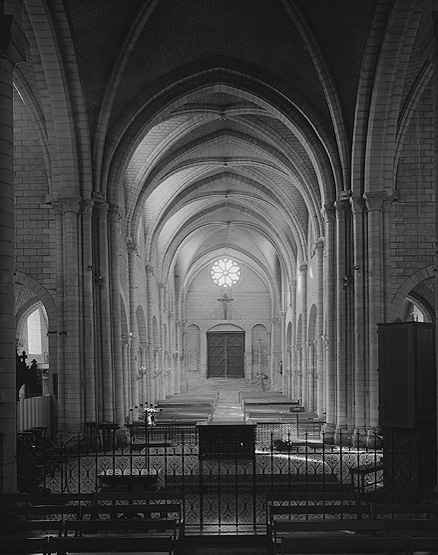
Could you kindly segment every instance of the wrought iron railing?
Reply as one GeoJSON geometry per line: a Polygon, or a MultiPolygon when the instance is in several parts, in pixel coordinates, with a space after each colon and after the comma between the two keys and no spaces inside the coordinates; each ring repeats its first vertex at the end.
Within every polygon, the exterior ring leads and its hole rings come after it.
{"type": "Polygon", "coordinates": [[[265,497],[266,493],[355,490],[359,492],[396,490],[401,487],[414,493],[436,486],[436,443],[429,447],[416,441],[399,441],[396,436],[376,437],[369,446],[357,447],[361,442],[352,440],[351,434],[340,435],[338,445],[329,444],[321,430],[316,434],[312,431],[301,437],[286,423],[284,429],[277,428],[269,430],[268,424],[257,426],[254,448],[249,452],[240,450],[239,437],[227,437],[228,447],[227,456],[221,455],[221,445],[201,457],[196,429],[188,427],[163,426],[145,431],[144,435],[132,433],[124,440],[114,431],[111,440],[85,441],[84,437],[62,434],[55,443],[43,437],[20,434],[18,444],[18,471],[20,491],[75,492],[105,491],[109,488],[156,488],[185,494],[186,525],[203,526],[207,525],[240,527],[262,525],[265,521],[265,497]],[[130,482],[117,477],[139,477],[130,482]],[[229,448],[235,440],[235,450],[229,448]],[[142,481],[145,476],[154,480],[142,481]]]}

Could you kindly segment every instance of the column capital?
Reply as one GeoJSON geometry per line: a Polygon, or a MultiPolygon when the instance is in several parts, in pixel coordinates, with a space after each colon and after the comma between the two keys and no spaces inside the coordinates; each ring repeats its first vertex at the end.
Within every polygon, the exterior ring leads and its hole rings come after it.
{"type": "Polygon", "coordinates": [[[94,200],[90,198],[88,198],[82,200],[82,213],[85,215],[91,216],[94,204],[94,200]]]}
{"type": "Polygon", "coordinates": [[[132,236],[128,236],[126,241],[127,245],[128,252],[133,253],[137,253],[138,244],[135,242],[132,236]]]}
{"type": "Polygon", "coordinates": [[[351,210],[353,215],[355,214],[359,214],[363,212],[365,207],[365,202],[363,197],[359,195],[352,195],[349,200],[350,202],[351,210]]]}
{"type": "Polygon", "coordinates": [[[109,208],[109,204],[105,202],[96,202],[95,205],[97,213],[99,219],[107,219],[108,215],[109,208]]]}
{"type": "Polygon", "coordinates": [[[155,270],[153,265],[151,262],[147,262],[145,265],[146,274],[149,275],[153,275],[155,274],[155,270]]]}
{"type": "Polygon", "coordinates": [[[321,209],[321,214],[322,214],[324,218],[326,223],[333,223],[335,219],[335,208],[334,204],[330,204],[328,202],[326,205],[325,203],[321,209]]]}
{"type": "Polygon", "coordinates": [[[122,214],[118,206],[112,206],[110,207],[109,208],[109,219],[117,223],[120,223],[122,216],[122,214]]]}
{"type": "Polygon", "coordinates": [[[342,199],[341,198],[336,201],[335,201],[334,205],[335,209],[335,215],[337,220],[342,219],[344,219],[350,207],[349,203],[350,199],[350,197],[342,199]]]}
{"type": "Polygon", "coordinates": [[[303,262],[299,264],[298,269],[299,273],[302,274],[306,273],[307,272],[307,268],[308,266],[307,262],[303,262]]]}
{"type": "Polygon", "coordinates": [[[81,197],[63,198],[62,197],[57,200],[60,206],[63,214],[70,212],[74,213],[79,214],[81,210],[82,201],[81,197]]]}
{"type": "Polygon", "coordinates": [[[384,201],[387,196],[386,192],[382,191],[371,191],[363,194],[363,198],[365,199],[366,205],[368,212],[373,211],[382,211],[384,201]]]}
{"type": "Polygon", "coordinates": [[[323,254],[322,253],[324,248],[324,244],[325,242],[324,237],[320,237],[315,241],[314,245],[314,249],[317,255],[323,254]]]}

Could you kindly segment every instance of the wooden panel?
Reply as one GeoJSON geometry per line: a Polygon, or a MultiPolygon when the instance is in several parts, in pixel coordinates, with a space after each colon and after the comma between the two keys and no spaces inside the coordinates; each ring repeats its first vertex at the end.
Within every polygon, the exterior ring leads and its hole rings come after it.
{"type": "Polygon", "coordinates": [[[414,363],[413,352],[410,346],[412,342],[410,328],[397,326],[392,327],[379,327],[379,401],[380,425],[387,426],[412,428],[415,424],[414,415],[414,374],[412,370],[414,363]]]}
{"type": "Polygon", "coordinates": [[[379,410],[381,426],[403,428],[415,428],[421,422],[436,419],[435,368],[435,328],[433,324],[414,322],[400,322],[388,324],[379,324],[379,410]]]}

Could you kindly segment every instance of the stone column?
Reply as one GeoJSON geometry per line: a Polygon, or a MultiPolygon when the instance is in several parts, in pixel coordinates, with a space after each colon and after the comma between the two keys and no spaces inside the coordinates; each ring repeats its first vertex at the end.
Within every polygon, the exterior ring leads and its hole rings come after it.
{"type": "Polygon", "coordinates": [[[346,246],[347,242],[346,229],[346,223],[348,203],[345,199],[335,202],[336,214],[336,287],[337,293],[336,316],[336,380],[337,384],[336,417],[336,434],[342,434],[347,430],[348,406],[347,356],[346,347],[348,330],[347,325],[347,284],[344,278],[347,274],[346,267],[346,246]]]}
{"type": "Polygon", "coordinates": [[[315,243],[315,250],[317,259],[316,263],[317,267],[317,313],[315,331],[316,350],[317,354],[316,368],[317,390],[316,411],[319,416],[323,414],[325,405],[324,386],[324,356],[323,331],[324,309],[324,261],[323,257],[324,245],[324,238],[320,237],[315,243]]]}
{"type": "Polygon", "coordinates": [[[299,276],[299,287],[301,298],[301,310],[302,318],[301,322],[302,344],[301,348],[302,352],[301,357],[301,386],[300,397],[304,406],[308,408],[309,397],[308,394],[308,370],[307,327],[307,263],[301,263],[298,268],[299,276]]]}
{"type": "Polygon", "coordinates": [[[65,322],[64,309],[64,255],[63,232],[63,208],[61,202],[56,202],[52,204],[54,212],[55,222],[56,258],[56,283],[57,305],[57,316],[56,343],[57,364],[58,386],[58,427],[63,428],[66,418],[67,402],[65,396],[65,385],[64,381],[65,371],[65,344],[66,336],[60,331],[65,330],[64,320],[65,322]]]}
{"type": "Polygon", "coordinates": [[[79,254],[79,214],[81,210],[81,198],[60,198],[63,210],[63,234],[64,256],[64,326],[62,330],[58,329],[58,333],[65,337],[65,369],[63,378],[65,399],[66,405],[64,426],[70,431],[78,431],[84,416],[83,382],[80,331],[80,309],[81,303],[79,286],[80,280],[79,270],[82,266],[79,254]]]}
{"type": "Polygon", "coordinates": [[[280,378],[281,382],[281,390],[283,394],[287,394],[287,375],[286,368],[288,363],[287,359],[288,353],[286,347],[286,328],[285,324],[286,320],[286,311],[280,311],[280,331],[281,353],[281,358],[279,362],[279,368],[281,372],[280,378]]]}
{"type": "Polygon", "coordinates": [[[297,365],[296,350],[296,318],[297,314],[296,299],[297,293],[296,289],[297,285],[295,277],[293,278],[289,286],[290,288],[290,303],[291,325],[291,344],[289,347],[291,351],[290,359],[291,359],[290,365],[289,386],[289,394],[292,399],[297,400],[299,397],[299,392],[297,391],[295,386],[296,382],[296,369],[297,365]]]}
{"type": "Polygon", "coordinates": [[[138,370],[138,363],[136,359],[139,342],[139,333],[136,314],[137,304],[135,292],[135,283],[137,247],[136,243],[131,240],[127,242],[128,254],[129,306],[130,328],[130,362],[129,366],[130,404],[129,409],[139,405],[139,398],[137,374],[138,370]]]}
{"type": "Polygon", "coordinates": [[[96,283],[100,300],[101,359],[102,369],[102,388],[99,394],[101,398],[103,411],[103,421],[113,422],[115,418],[114,405],[113,358],[112,357],[112,336],[110,294],[109,265],[108,215],[109,205],[105,202],[100,202],[96,204],[98,213],[99,243],[99,267],[95,276],[96,283]]]}
{"type": "Polygon", "coordinates": [[[14,272],[15,268],[14,219],[14,171],[13,148],[13,68],[15,63],[24,60],[23,52],[27,46],[22,33],[12,16],[1,14],[0,19],[0,285],[0,437],[0,448],[2,452],[0,489],[5,493],[15,491],[16,487],[16,412],[17,408],[16,389],[15,307],[15,285],[14,272]]]}
{"type": "Polygon", "coordinates": [[[326,301],[326,310],[327,318],[325,324],[325,333],[323,333],[326,352],[325,385],[325,398],[326,424],[324,428],[324,440],[328,443],[333,443],[336,424],[336,389],[337,385],[336,368],[336,300],[335,277],[335,209],[334,205],[326,204],[322,210],[325,222],[324,270],[324,297],[326,301]]]}
{"type": "Polygon", "coordinates": [[[124,399],[125,421],[128,416],[131,407],[135,406],[132,402],[131,374],[130,369],[130,352],[131,336],[122,336],[122,354],[123,376],[123,395],[124,399]]]}
{"type": "MultiPolygon", "coordinates": [[[[436,11],[436,1],[432,12],[432,16],[434,24],[434,37],[431,44],[432,48],[431,56],[433,67],[433,106],[434,128],[434,161],[435,175],[434,200],[435,222],[435,258],[434,262],[435,266],[435,282],[434,287],[435,293],[434,297],[435,323],[435,356],[436,364],[438,364],[438,326],[437,322],[438,312],[438,11],[436,11]]],[[[438,397],[438,379],[437,381],[437,399],[438,397]]],[[[436,417],[438,418],[438,413],[436,417]]],[[[438,475],[438,467],[437,472],[438,475]]]]}
{"type": "Polygon", "coordinates": [[[94,303],[94,283],[93,278],[94,274],[93,259],[93,235],[92,216],[94,201],[91,199],[83,199],[82,204],[83,253],[83,263],[84,267],[83,282],[84,299],[83,306],[84,313],[83,332],[84,355],[83,359],[84,369],[85,421],[97,421],[96,400],[95,357],[94,303]]]}
{"type": "Polygon", "coordinates": [[[382,212],[383,204],[386,192],[368,192],[363,195],[366,202],[368,226],[368,292],[369,296],[368,323],[369,367],[368,385],[369,397],[369,436],[371,441],[379,427],[378,400],[378,343],[377,324],[382,321],[383,308],[382,289],[383,246],[382,233],[382,212]]]}
{"type": "Polygon", "coordinates": [[[121,317],[120,294],[120,253],[121,235],[120,231],[121,219],[121,213],[117,207],[112,207],[109,212],[110,237],[111,271],[110,287],[111,291],[112,325],[113,348],[112,352],[113,358],[114,407],[115,421],[120,424],[123,424],[125,416],[129,408],[124,406],[123,383],[123,375],[124,371],[122,353],[122,328],[121,317]]]}
{"type": "Polygon", "coordinates": [[[147,306],[147,329],[149,349],[148,350],[148,372],[146,384],[147,389],[146,394],[146,398],[151,402],[155,402],[155,385],[156,379],[155,375],[156,365],[156,358],[155,349],[158,345],[155,345],[153,327],[153,295],[154,269],[152,264],[148,263],[146,266],[146,284],[147,306]]]}
{"type": "Polygon", "coordinates": [[[363,227],[364,223],[364,202],[361,197],[353,196],[350,199],[352,214],[353,236],[353,272],[354,336],[354,426],[352,439],[354,444],[364,445],[366,441],[366,378],[367,361],[366,338],[365,293],[364,278],[365,272],[363,227]]]}

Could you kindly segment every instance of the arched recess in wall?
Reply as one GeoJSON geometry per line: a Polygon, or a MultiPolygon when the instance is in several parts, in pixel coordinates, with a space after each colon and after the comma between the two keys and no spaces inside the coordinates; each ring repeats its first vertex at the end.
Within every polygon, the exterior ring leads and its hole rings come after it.
{"type": "Polygon", "coordinates": [[[398,318],[403,321],[412,320],[413,317],[421,315],[424,322],[433,322],[435,318],[434,308],[435,304],[435,274],[433,266],[429,266],[420,270],[413,274],[402,283],[392,299],[391,310],[394,321],[398,318]]]}
{"type": "MultiPolygon", "coordinates": [[[[50,294],[36,279],[18,271],[15,274],[15,298],[16,330],[17,348],[19,348],[20,336],[23,337],[23,332],[27,319],[35,310],[39,310],[41,317],[41,343],[42,349],[40,362],[49,362],[52,354],[52,360],[56,360],[56,350],[57,330],[56,326],[57,318],[56,306],[50,294]]],[[[19,350],[26,350],[24,347],[19,350]]]]}
{"type": "Polygon", "coordinates": [[[193,324],[188,326],[186,336],[186,372],[198,372],[200,369],[200,355],[201,343],[200,330],[199,326],[193,324]]]}
{"type": "Polygon", "coordinates": [[[431,277],[430,279],[422,282],[415,287],[406,298],[405,302],[402,309],[401,318],[404,321],[418,321],[430,323],[435,322],[434,299],[435,280],[431,277]]]}
{"type": "Polygon", "coordinates": [[[48,362],[49,345],[48,344],[48,320],[45,308],[41,301],[35,301],[34,297],[23,306],[16,318],[16,344],[17,352],[21,353],[23,350],[28,354],[29,360],[36,359],[39,364],[48,362]]]}
{"type": "Polygon", "coordinates": [[[308,366],[307,370],[308,374],[308,401],[307,405],[309,410],[316,410],[317,392],[317,342],[315,333],[316,331],[317,309],[316,305],[312,304],[309,312],[308,327],[308,354],[307,356],[308,366]]]}
{"type": "Polygon", "coordinates": [[[270,376],[268,363],[269,357],[269,339],[268,332],[265,326],[261,324],[256,324],[251,331],[251,378],[255,378],[262,373],[266,375],[268,379],[266,381],[266,389],[270,388],[270,376]]]}

